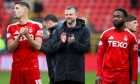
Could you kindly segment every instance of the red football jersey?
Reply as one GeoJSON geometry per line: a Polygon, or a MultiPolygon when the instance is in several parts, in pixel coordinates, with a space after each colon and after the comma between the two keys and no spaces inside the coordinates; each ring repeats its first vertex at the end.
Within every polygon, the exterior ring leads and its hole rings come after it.
{"type": "MultiPolygon", "coordinates": [[[[14,52],[13,53],[13,59],[12,68],[14,69],[18,69],[22,70],[21,69],[25,70],[26,69],[39,68],[38,61],[38,51],[32,48],[29,42],[25,36],[22,36],[20,39],[18,46],[14,52]]],[[[19,22],[9,25],[7,29],[7,40],[13,39],[14,40],[19,34],[20,28],[25,27],[29,28],[28,29],[28,32],[33,39],[38,38],[36,37],[43,38],[43,28],[41,24],[37,22],[29,20],[26,24],[23,25],[19,24],[19,22]]]]}
{"type": "Polygon", "coordinates": [[[129,71],[129,56],[131,56],[132,60],[132,80],[136,80],[137,79],[138,62],[137,44],[137,43],[135,35],[128,30],[126,29],[122,31],[120,31],[116,30],[114,27],[109,29],[105,31],[104,31],[99,42],[98,47],[99,47],[98,50],[97,65],[98,63],[97,68],[97,75],[102,75],[102,73],[104,70],[115,71],[129,71]]]}

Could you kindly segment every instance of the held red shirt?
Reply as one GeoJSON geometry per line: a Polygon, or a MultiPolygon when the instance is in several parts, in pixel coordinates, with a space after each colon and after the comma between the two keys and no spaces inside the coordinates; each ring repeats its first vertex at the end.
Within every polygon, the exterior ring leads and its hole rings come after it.
{"type": "MultiPolygon", "coordinates": [[[[20,39],[18,46],[14,52],[13,53],[13,58],[12,69],[29,70],[27,69],[39,68],[38,61],[38,51],[32,48],[28,40],[25,36],[22,36],[20,39]]],[[[43,36],[43,28],[41,24],[37,22],[29,20],[26,24],[23,25],[19,24],[19,22],[9,25],[7,29],[7,40],[13,39],[14,41],[15,39],[19,35],[20,29],[20,28],[25,27],[29,28],[28,29],[28,32],[33,39],[38,38],[36,37],[42,38],[43,36]]]]}
{"type": "Polygon", "coordinates": [[[114,28],[111,28],[107,30],[103,32],[103,33],[99,42],[98,47],[99,47],[98,49],[97,66],[97,75],[102,75],[102,73],[104,70],[113,71],[129,71],[129,56],[131,56],[132,60],[132,80],[137,80],[138,64],[138,58],[137,47],[137,43],[135,35],[128,30],[127,29],[120,31],[119,31],[114,28]]]}

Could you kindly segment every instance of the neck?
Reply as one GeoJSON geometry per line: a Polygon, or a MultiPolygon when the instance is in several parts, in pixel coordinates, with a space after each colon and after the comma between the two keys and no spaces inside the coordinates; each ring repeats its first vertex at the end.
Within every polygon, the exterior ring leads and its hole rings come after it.
{"type": "Polygon", "coordinates": [[[76,26],[76,21],[75,21],[71,23],[67,23],[68,28],[72,28],[76,26]]]}
{"type": "Polygon", "coordinates": [[[30,19],[26,16],[27,17],[23,17],[19,19],[19,23],[22,24],[26,24],[29,20],[30,19]]]}
{"type": "Polygon", "coordinates": [[[120,31],[121,31],[125,29],[125,27],[123,26],[120,28],[115,28],[120,31]]]}

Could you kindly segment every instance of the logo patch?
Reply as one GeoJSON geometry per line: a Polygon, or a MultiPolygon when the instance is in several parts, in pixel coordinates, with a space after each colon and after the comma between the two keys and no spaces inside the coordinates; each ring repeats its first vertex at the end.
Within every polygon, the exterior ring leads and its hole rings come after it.
{"type": "Polygon", "coordinates": [[[115,39],[113,38],[115,37],[111,36],[107,39],[115,39]]]}
{"type": "Polygon", "coordinates": [[[7,33],[6,37],[7,36],[8,39],[11,35],[10,33],[7,33]]]}
{"type": "Polygon", "coordinates": [[[102,45],[102,40],[101,42],[100,40],[98,45],[102,45]]]}

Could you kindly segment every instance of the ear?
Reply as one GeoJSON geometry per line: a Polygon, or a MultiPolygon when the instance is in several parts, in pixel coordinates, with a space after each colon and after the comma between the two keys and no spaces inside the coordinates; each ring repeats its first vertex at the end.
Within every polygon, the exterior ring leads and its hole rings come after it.
{"type": "Polygon", "coordinates": [[[128,27],[129,26],[129,22],[125,22],[125,26],[128,27]]]}

